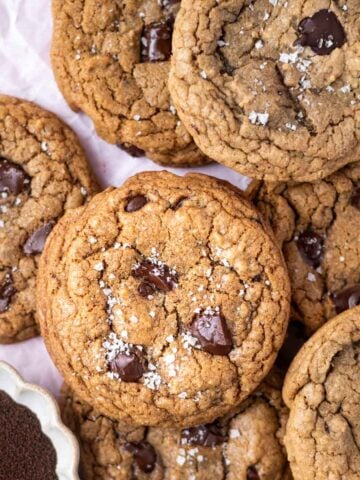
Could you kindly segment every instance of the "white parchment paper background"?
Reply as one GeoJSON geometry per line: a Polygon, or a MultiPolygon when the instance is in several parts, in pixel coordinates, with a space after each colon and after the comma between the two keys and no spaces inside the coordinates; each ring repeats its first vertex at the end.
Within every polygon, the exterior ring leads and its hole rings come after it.
{"type": "MultiPolygon", "coordinates": [[[[89,118],[82,114],[76,114],[69,109],[57,87],[50,66],[49,51],[52,27],[51,8],[51,0],[0,0],[0,92],[33,101],[57,114],[75,130],[80,138],[98,178],[103,186],[113,185],[118,186],[128,177],[142,170],[158,170],[162,168],[147,159],[132,159],[117,148],[102,141],[96,134],[89,118]]],[[[16,345],[0,346],[0,360],[4,360],[16,367],[26,380],[44,386],[57,395],[62,381],[60,376],[48,355],[41,338],[37,338],[16,345]]],[[[235,185],[244,186],[246,182],[244,178],[229,169],[214,164],[207,167],[194,169],[230,181],[235,185]]],[[[181,175],[188,170],[171,170],[181,175]]]]}

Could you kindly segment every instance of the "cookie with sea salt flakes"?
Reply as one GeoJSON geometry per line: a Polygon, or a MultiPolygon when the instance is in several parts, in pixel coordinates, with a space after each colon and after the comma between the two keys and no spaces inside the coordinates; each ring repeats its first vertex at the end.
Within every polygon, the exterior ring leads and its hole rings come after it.
{"type": "Polygon", "coordinates": [[[68,213],[52,233],[43,255],[38,280],[38,303],[41,326],[47,346],[70,387],[82,398],[105,415],[134,426],[188,427],[201,423],[207,423],[231,411],[255,389],[270,369],[282,344],[287,326],[289,310],[289,283],[283,259],[269,227],[251,204],[223,182],[203,175],[176,176],[166,172],[146,172],[131,178],[119,189],[109,189],[93,198],[86,207],[68,213]]]}
{"type": "Polygon", "coordinates": [[[311,181],[325,177],[345,165],[359,159],[360,153],[360,68],[358,60],[360,19],[358,0],[320,1],[296,0],[261,0],[251,1],[183,0],[176,22],[173,39],[173,54],[169,85],[171,95],[180,117],[202,151],[215,160],[253,178],[274,181],[311,181]]]}
{"type": "Polygon", "coordinates": [[[180,0],[80,0],[53,0],[54,31],[52,45],[52,62],[57,83],[69,104],[74,110],[82,110],[93,120],[98,134],[108,142],[116,144],[133,156],[140,157],[145,155],[159,163],[176,167],[197,165],[209,162],[208,158],[197,149],[191,137],[178,117],[168,91],[169,58],[171,54],[173,23],[180,4],[180,0]]]}
{"type": "Polygon", "coordinates": [[[359,235],[360,225],[360,162],[356,162],[323,180],[311,183],[286,184],[282,183],[275,184],[265,183],[254,197],[255,203],[269,221],[282,248],[287,265],[292,286],[292,304],[295,316],[305,324],[309,332],[313,332],[329,319],[341,312],[360,304],[360,239],[359,235]]]}
{"type": "Polygon", "coordinates": [[[359,398],[360,360],[360,306],[343,313],[331,320],[315,333],[301,349],[295,358],[286,376],[283,392],[283,398],[291,410],[286,428],[285,443],[294,480],[320,480],[339,479],[356,480],[360,478],[360,453],[359,449],[360,429],[360,403],[359,398]]]}
{"type": "Polygon", "coordinates": [[[95,186],[90,174],[84,153],[74,133],[54,115],[29,102],[1,95],[0,100],[0,343],[10,343],[26,339],[37,334],[35,292],[35,282],[39,259],[46,239],[58,219],[68,209],[82,205],[94,190],[95,186]]]}
{"type": "Polygon", "coordinates": [[[154,480],[223,480],[225,477],[230,480],[291,480],[291,476],[283,443],[288,411],[281,399],[281,381],[272,375],[232,414],[213,423],[179,431],[154,428],[127,429],[118,422],[102,415],[83,401],[67,387],[64,387],[61,404],[63,421],[76,435],[80,445],[81,456],[81,479],[86,480],[121,480],[131,478],[154,480]]]}

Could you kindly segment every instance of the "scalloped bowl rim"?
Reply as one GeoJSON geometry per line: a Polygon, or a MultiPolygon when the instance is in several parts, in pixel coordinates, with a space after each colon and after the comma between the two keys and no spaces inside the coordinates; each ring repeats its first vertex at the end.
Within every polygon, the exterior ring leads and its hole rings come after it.
{"type": "Polygon", "coordinates": [[[49,438],[56,452],[57,456],[56,474],[59,480],[79,480],[78,472],[79,458],[79,446],[77,441],[73,434],[62,422],[59,407],[53,395],[43,388],[36,385],[25,382],[21,376],[12,366],[5,362],[0,361],[0,389],[7,393],[15,402],[25,406],[35,413],[40,422],[43,433],[49,438]],[[33,405],[28,401],[35,396],[38,400],[42,399],[43,406],[46,405],[47,411],[43,410],[35,411],[33,405]],[[6,378],[8,380],[7,385],[2,381],[6,378]]]}

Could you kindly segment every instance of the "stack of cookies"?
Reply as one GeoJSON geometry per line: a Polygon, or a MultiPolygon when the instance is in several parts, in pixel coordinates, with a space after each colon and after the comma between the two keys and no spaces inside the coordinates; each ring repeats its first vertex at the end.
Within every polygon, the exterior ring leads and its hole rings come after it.
{"type": "Polygon", "coordinates": [[[360,66],[360,6],[358,0],[122,0],[53,0],[54,26],[52,57],[56,79],[69,105],[90,115],[100,136],[136,157],[146,155],[162,165],[193,166],[215,161],[254,179],[246,193],[219,179],[193,173],[180,177],[165,171],[141,173],[127,180],[121,187],[98,192],[82,150],[69,128],[34,105],[0,96],[0,243],[0,341],[7,342],[29,338],[40,328],[50,354],[65,379],[62,398],[63,419],[78,437],[81,448],[81,477],[86,480],[354,480],[360,479],[360,66]]]}

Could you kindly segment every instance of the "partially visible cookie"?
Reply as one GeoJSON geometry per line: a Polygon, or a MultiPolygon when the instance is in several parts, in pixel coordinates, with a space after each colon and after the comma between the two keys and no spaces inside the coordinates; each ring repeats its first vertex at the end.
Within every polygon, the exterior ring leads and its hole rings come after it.
{"type": "Polygon", "coordinates": [[[68,213],[52,233],[42,257],[38,286],[38,305],[42,332],[53,359],[74,391],[104,414],[128,424],[181,428],[209,422],[231,411],[253,392],[269,371],[283,342],[288,320],[290,293],[286,268],[269,226],[250,202],[222,181],[199,174],[179,177],[164,171],[141,173],[127,180],[122,187],[109,189],[93,198],[86,206],[68,213]]]}
{"type": "Polygon", "coordinates": [[[39,258],[46,239],[58,219],[68,209],[82,205],[96,188],[90,174],[84,153],[74,133],[54,115],[29,102],[5,96],[0,96],[0,343],[10,343],[26,339],[37,334],[38,330],[35,318],[35,281],[39,258]]]}
{"type": "Polygon", "coordinates": [[[323,180],[312,183],[286,184],[264,184],[255,197],[255,202],[262,212],[267,217],[282,248],[289,271],[291,283],[294,314],[306,325],[309,331],[313,332],[329,319],[339,313],[360,303],[360,166],[360,162],[356,162],[323,180]]]}
{"type": "Polygon", "coordinates": [[[81,451],[81,471],[83,480],[121,480],[133,478],[155,480],[224,480],[290,480],[291,476],[288,466],[283,441],[288,412],[281,398],[281,390],[278,378],[273,377],[266,380],[258,389],[235,413],[210,425],[204,425],[181,431],[139,428],[134,430],[125,429],[121,424],[101,415],[95,410],[81,400],[68,388],[63,388],[62,407],[63,420],[75,434],[79,440],[81,451]]]}
{"type": "Polygon", "coordinates": [[[59,86],[73,110],[82,110],[91,117],[99,135],[107,141],[118,145],[133,156],[146,155],[160,164],[174,166],[191,166],[208,163],[209,159],[195,146],[190,135],[179,119],[170,97],[168,89],[169,60],[171,53],[172,31],[180,0],[102,0],[53,0],[54,32],[52,46],[52,60],[55,76],[59,86]]]}
{"type": "Polygon", "coordinates": [[[284,398],[290,409],[290,415],[286,430],[285,442],[291,467],[295,480],[324,480],[335,479],[358,480],[360,476],[360,393],[359,389],[360,369],[360,306],[343,313],[326,324],[310,338],[297,355],[288,372],[283,391],[284,398]]]}
{"type": "Polygon", "coordinates": [[[347,164],[360,159],[360,69],[358,61],[359,39],[359,5],[357,0],[322,1],[294,0],[261,0],[251,1],[183,0],[175,25],[172,64],[169,83],[170,92],[179,115],[201,150],[213,159],[249,177],[271,181],[311,181],[325,177],[347,164]]]}

